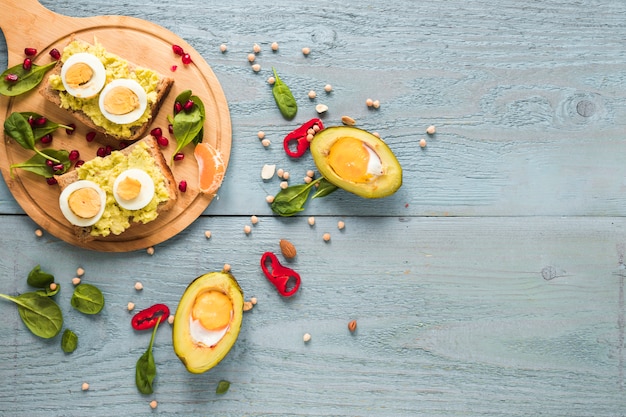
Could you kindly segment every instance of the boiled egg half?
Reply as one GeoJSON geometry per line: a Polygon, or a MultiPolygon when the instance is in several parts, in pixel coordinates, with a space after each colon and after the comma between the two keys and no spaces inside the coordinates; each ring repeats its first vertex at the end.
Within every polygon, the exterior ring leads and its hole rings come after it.
{"type": "Polygon", "coordinates": [[[234,313],[233,304],[229,297],[220,291],[210,290],[200,294],[196,299],[189,318],[189,326],[190,335],[194,343],[208,347],[215,346],[222,339],[229,329],[234,313]]]}
{"type": "Polygon", "coordinates": [[[106,204],[106,194],[96,183],[86,180],[79,180],[69,185],[63,189],[59,198],[60,209],[67,220],[75,226],[84,227],[90,226],[96,223],[102,216],[104,212],[106,204]]]}
{"type": "Polygon", "coordinates": [[[102,89],[106,81],[106,73],[105,68],[101,61],[95,56],[89,53],[76,53],[68,58],[63,65],[61,69],[61,77],[65,90],[71,95],[78,98],[89,98],[97,95],[102,89]]]}
{"type": "Polygon", "coordinates": [[[105,118],[114,123],[122,125],[132,123],[138,120],[145,112],[147,105],[147,95],[144,89],[138,82],[131,79],[116,79],[106,85],[100,94],[99,101],[99,107],[105,118]]]}
{"type": "Polygon", "coordinates": [[[123,171],[115,180],[113,186],[113,194],[115,199],[119,206],[128,210],[138,210],[143,208],[151,202],[155,193],[155,187],[153,179],[143,169],[133,168],[123,171]]]}

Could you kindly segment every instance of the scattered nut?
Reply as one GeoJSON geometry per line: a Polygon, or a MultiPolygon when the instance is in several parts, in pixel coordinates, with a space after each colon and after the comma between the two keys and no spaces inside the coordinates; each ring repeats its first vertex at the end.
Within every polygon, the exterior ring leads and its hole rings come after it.
{"type": "Polygon", "coordinates": [[[212,235],[212,232],[210,230],[206,230],[204,234],[207,239],[210,239],[212,235]]]}
{"type": "Polygon", "coordinates": [[[284,190],[285,189],[289,186],[288,182],[286,181],[282,181],[280,184],[280,188],[284,190]]]}
{"type": "Polygon", "coordinates": [[[256,225],[259,221],[258,217],[256,215],[252,215],[251,218],[251,223],[254,225],[256,225]]]}
{"type": "Polygon", "coordinates": [[[265,164],[262,169],[261,172],[261,178],[264,180],[269,180],[274,176],[276,169],[276,165],[274,164],[265,164]]]}
{"type": "Polygon", "coordinates": [[[344,125],[350,126],[354,126],[356,123],[356,122],[352,117],[348,116],[343,116],[342,115],[341,120],[344,125]]]}
{"type": "Polygon", "coordinates": [[[313,178],[315,174],[316,173],[312,170],[307,170],[306,175],[311,178],[313,178]]]}
{"type": "Polygon", "coordinates": [[[380,133],[378,132],[372,132],[373,135],[379,138],[381,138],[380,133]]]}
{"type": "Polygon", "coordinates": [[[419,143],[420,147],[422,148],[426,147],[427,143],[425,139],[422,138],[419,143]]]}
{"type": "Polygon", "coordinates": [[[262,69],[261,68],[260,64],[253,64],[255,65],[251,65],[253,66],[251,67],[254,72],[258,72],[262,69]]]}
{"type": "Polygon", "coordinates": [[[303,336],[303,341],[306,343],[310,341],[311,339],[311,335],[309,333],[305,333],[303,336]]]}
{"type": "Polygon", "coordinates": [[[307,184],[311,183],[313,179],[311,177],[307,176],[306,175],[303,179],[306,184],[307,184]]]}
{"type": "Polygon", "coordinates": [[[173,324],[174,323],[175,315],[170,315],[168,318],[168,322],[169,324],[173,324]]]}
{"type": "Polygon", "coordinates": [[[378,109],[380,106],[380,101],[378,100],[374,100],[373,104],[371,105],[376,109],[378,109]]]}
{"type": "Polygon", "coordinates": [[[43,235],[43,231],[40,229],[36,229],[35,231],[35,235],[38,237],[42,237],[43,235]]]}
{"type": "Polygon", "coordinates": [[[308,97],[311,99],[315,99],[316,97],[316,92],[314,90],[310,90],[308,94],[308,97]]]}
{"type": "Polygon", "coordinates": [[[82,279],[78,277],[74,277],[72,280],[72,284],[75,285],[76,285],[80,284],[81,280],[82,279]]]}
{"type": "Polygon", "coordinates": [[[223,267],[223,271],[227,273],[231,271],[231,265],[227,263],[225,263],[223,267]]]}
{"type": "Polygon", "coordinates": [[[356,320],[350,320],[348,324],[348,328],[350,332],[354,332],[356,329],[357,328],[357,324],[356,320]]]}
{"type": "Polygon", "coordinates": [[[134,310],[135,306],[136,305],[132,302],[130,302],[127,304],[127,308],[129,312],[130,311],[134,310]]]}
{"type": "Polygon", "coordinates": [[[311,51],[309,47],[306,47],[302,48],[302,51],[303,55],[307,56],[309,55],[311,51]]]}
{"type": "Polygon", "coordinates": [[[276,175],[280,178],[283,178],[284,173],[284,169],[280,168],[276,171],[276,175]]]}
{"type": "Polygon", "coordinates": [[[267,195],[266,198],[265,197],[267,203],[272,204],[274,201],[274,196],[272,195],[267,195]]]}
{"type": "Polygon", "coordinates": [[[268,84],[273,85],[275,82],[275,78],[273,76],[269,76],[267,80],[268,84]]]}
{"type": "Polygon", "coordinates": [[[316,105],[315,109],[318,114],[322,114],[328,111],[328,106],[324,104],[320,104],[316,105]]]}
{"type": "Polygon", "coordinates": [[[263,131],[259,131],[257,134],[258,138],[261,140],[265,138],[265,133],[263,131]]]}
{"type": "Polygon", "coordinates": [[[271,141],[268,139],[263,139],[261,142],[262,145],[266,148],[270,146],[271,145],[271,141]]]}
{"type": "Polygon", "coordinates": [[[373,104],[373,100],[371,98],[367,98],[366,101],[366,105],[367,107],[371,107],[373,104]]]}
{"type": "Polygon", "coordinates": [[[153,255],[155,251],[154,247],[148,247],[146,251],[148,255],[152,256],[153,255]]]}
{"type": "Polygon", "coordinates": [[[325,92],[327,92],[328,93],[332,91],[332,86],[330,84],[326,84],[324,88],[325,92]]]}
{"type": "Polygon", "coordinates": [[[135,290],[139,291],[143,289],[143,284],[140,282],[136,282],[134,286],[135,290]]]}
{"type": "Polygon", "coordinates": [[[156,400],[152,400],[149,404],[152,409],[156,409],[158,405],[158,402],[156,400]]]}
{"type": "Polygon", "coordinates": [[[257,303],[257,299],[256,297],[252,297],[250,300],[250,302],[254,305],[258,304],[257,303]]]}
{"type": "Polygon", "coordinates": [[[280,249],[282,253],[285,258],[290,259],[294,258],[297,254],[297,251],[294,245],[289,241],[285,239],[281,239],[279,242],[280,249]]]}
{"type": "Polygon", "coordinates": [[[248,311],[252,309],[253,307],[253,306],[252,302],[248,301],[245,301],[243,304],[243,311],[248,311]]]}
{"type": "Polygon", "coordinates": [[[249,225],[245,225],[243,231],[244,229],[244,233],[248,235],[249,234],[251,233],[251,227],[249,225]]]}
{"type": "Polygon", "coordinates": [[[224,53],[226,52],[228,48],[226,44],[221,44],[220,46],[220,50],[223,54],[224,53]]]}
{"type": "Polygon", "coordinates": [[[282,174],[282,178],[285,180],[288,180],[290,176],[290,173],[288,171],[284,171],[283,176],[282,174]]]}
{"type": "Polygon", "coordinates": [[[345,222],[343,221],[338,221],[338,222],[337,226],[339,230],[340,230],[344,229],[345,225],[345,222]]]}
{"type": "Polygon", "coordinates": [[[256,57],[254,53],[249,53],[251,54],[248,54],[247,58],[249,62],[254,62],[256,58],[256,57]]]}
{"type": "Polygon", "coordinates": [[[312,226],[315,224],[315,218],[311,216],[311,217],[308,218],[308,223],[311,227],[312,226]]]}
{"type": "Polygon", "coordinates": [[[323,236],[323,240],[326,242],[330,241],[331,237],[330,233],[324,233],[323,236]]]}
{"type": "Polygon", "coordinates": [[[253,52],[258,54],[259,53],[261,52],[261,48],[260,45],[259,45],[255,43],[253,46],[253,52]]]}
{"type": "Polygon", "coordinates": [[[87,391],[89,388],[89,384],[86,382],[84,382],[81,387],[81,388],[83,391],[87,391]]]}
{"type": "Polygon", "coordinates": [[[82,276],[84,275],[85,271],[82,267],[78,267],[80,268],[77,268],[76,272],[77,276],[81,277],[82,276]]]}
{"type": "Polygon", "coordinates": [[[426,129],[426,133],[430,135],[432,135],[436,133],[436,128],[433,124],[426,129]]]}
{"type": "Polygon", "coordinates": [[[271,45],[272,52],[273,51],[277,51],[279,48],[279,46],[277,42],[273,42],[271,45]]]}

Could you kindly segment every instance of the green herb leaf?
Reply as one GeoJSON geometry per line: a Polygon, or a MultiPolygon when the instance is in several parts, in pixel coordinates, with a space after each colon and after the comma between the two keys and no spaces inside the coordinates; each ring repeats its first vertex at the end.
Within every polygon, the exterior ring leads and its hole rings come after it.
{"type": "Polygon", "coordinates": [[[205,118],[206,118],[204,105],[201,99],[197,96],[192,95],[191,90],[186,90],[177,96],[175,102],[183,104],[189,100],[193,100],[194,104],[193,108],[189,111],[183,110],[175,114],[172,121],[174,136],[177,142],[177,147],[172,157],[190,143],[198,143],[202,141],[203,129],[205,118]]]}
{"type": "Polygon", "coordinates": [[[36,265],[30,272],[27,279],[27,283],[31,286],[37,288],[44,288],[49,287],[50,284],[54,282],[54,276],[46,272],[42,271],[40,265],[36,265]]]}
{"type": "Polygon", "coordinates": [[[316,180],[308,184],[293,185],[281,190],[274,198],[274,200],[271,205],[271,208],[273,212],[281,216],[292,216],[303,210],[311,190],[323,177],[321,177],[316,180]]]}
{"type": "Polygon", "coordinates": [[[31,150],[35,150],[35,141],[32,129],[27,119],[20,112],[14,112],[4,121],[4,129],[5,133],[12,138],[25,149],[31,150]]]}
{"type": "Polygon", "coordinates": [[[63,164],[63,170],[55,173],[60,174],[67,172],[71,166],[71,162],[69,159],[69,152],[64,150],[45,149],[36,154],[28,160],[24,162],[16,164],[12,164],[10,167],[11,173],[16,168],[22,169],[47,178],[52,177],[54,174],[51,167],[47,165],[46,160],[53,160],[63,164]]]}
{"type": "Polygon", "coordinates": [[[272,68],[274,74],[275,82],[272,88],[272,92],[276,103],[283,117],[289,120],[293,119],[297,113],[297,103],[289,87],[281,80],[276,71],[275,68],[272,68]]]}
{"type": "Polygon", "coordinates": [[[0,94],[7,96],[16,96],[28,92],[34,88],[43,80],[45,73],[58,63],[54,61],[50,63],[42,66],[33,64],[30,70],[25,70],[21,63],[4,71],[0,76],[0,94]],[[14,74],[18,76],[18,80],[14,82],[7,81],[6,76],[10,74],[14,74]]]}
{"type": "MultiPolygon", "coordinates": [[[[46,118],[46,123],[42,125],[36,125],[32,127],[34,139],[36,141],[42,138],[42,137],[55,131],[59,128],[72,129],[70,126],[65,125],[54,122],[46,118]]],[[[36,120],[42,117],[42,115],[32,112],[21,112],[22,116],[28,121],[29,117],[31,117],[36,120]]]]}
{"type": "Polygon", "coordinates": [[[71,353],[76,350],[78,342],[78,337],[75,333],[68,329],[66,329],[62,336],[61,344],[62,350],[66,353],[71,353]]]}
{"type": "Polygon", "coordinates": [[[156,332],[160,322],[160,319],[154,326],[149,346],[145,353],[139,358],[136,364],[136,372],[135,379],[136,385],[139,391],[144,394],[149,394],[153,393],[153,380],[155,379],[157,372],[152,349],[156,332]]]}
{"type": "Polygon", "coordinates": [[[75,287],[73,295],[70,302],[75,309],[85,314],[96,314],[100,312],[104,306],[105,303],[103,294],[98,288],[90,284],[82,283],[75,287]]]}
{"type": "Polygon", "coordinates": [[[224,394],[228,391],[230,386],[230,382],[226,380],[220,380],[218,383],[216,390],[216,394],[224,394]]]}
{"type": "Polygon", "coordinates": [[[326,196],[332,193],[338,189],[339,187],[329,182],[326,178],[322,178],[320,182],[316,192],[313,194],[312,198],[321,198],[326,196]]]}
{"type": "Polygon", "coordinates": [[[0,297],[11,301],[17,304],[18,311],[21,318],[24,323],[32,333],[39,337],[48,339],[56,336],[61,330],[63,323],[63,319],[62,312],[58,305],[52,299],[37,292],[29,292],[15,296],[11,296],[0,294],[0,297]]]}
{"type": "Polygon", "coordinates": [[[44,296],[50,297],[54,296],[60,291],[61,287],[61,285],[57,283],[54,284],[55,288],[51,290],[50,286],[47,287],[38,291],[36,292],[44,296]]]}

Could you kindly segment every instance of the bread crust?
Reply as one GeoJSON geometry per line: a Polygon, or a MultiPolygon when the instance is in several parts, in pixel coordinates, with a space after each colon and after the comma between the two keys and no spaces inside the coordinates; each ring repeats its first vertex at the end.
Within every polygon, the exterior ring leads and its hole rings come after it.
{"type": "MultiPolygon", "coordinates": [[[[131,129],[132,133],[130,137],[122,137],[109,132],[105,128],[96,125],[88,115],[79,110],[67,109],[77,120],[91,129],[102,134],[107,137],[122,141],[135,141],[143,137],[146,133],[152,121],[158,113],[175,80],[152,69],[151,70],[158,74],[159,82],[156,89],[157,95],[156,100],[151,109],[151,116],[146,123],[131,129]]],[[[50,86],[49,79],[51,75],[60,75],[63,63],[60,59],[55,67],[47,73],[38,91],[45,98],[61,108],[61,100],[59,92],[50,86]]],[[[132,71],[140,66],[131,62],[124,58],[119,58],[128,62],[130,71],[132,71]]],[[[70,43],[76,41],[86,46],[94,46],[85,41],[72,37],[70,43]]]]}
{"type": "MultiPolygon", "coordinates": [[[[156,211],[159,215],[172,209],[175,205],[178,199],[178,190],[175,178],[163,154],[160,149],[157,141],[154,137],[149,135],[119,151],[127,156],[131,153],[134,147],[141,143],[146,143],[148,151],[153,158],[155,163],[164,177],[166,189],[168,190],[168,200],[159,204],[156,211]]],[[[79,180],[78,173],[75,169],[62,175],[55,176],[61,192],[70,184],[79,180]]],[[[96,237],[91,235],[92,227],[85,227],[73,226],[75,235],[79,241],[84,242],[95,240],[96,237]]],[[[141,223],[137,223],[131,222],[131,225],[124,232],[141,223]]]]}

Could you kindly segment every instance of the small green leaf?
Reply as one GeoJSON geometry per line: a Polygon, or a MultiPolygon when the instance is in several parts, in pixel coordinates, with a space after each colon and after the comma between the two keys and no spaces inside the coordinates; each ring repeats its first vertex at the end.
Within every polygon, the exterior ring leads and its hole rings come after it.
{"type": "Polygon", "coordinates": [[[104,306],[105,303],[103,294],[98,288],[90,284],[82,283],[75,287],[73,295],[70,302],[75,309],[85,314],[96,314],[100,312],[104,306]]]}
{"type": "Polygon", "coordinates": [[[276,103],[283,117],[288,120],[292,120],[296,116],[298,108],[297,103],[289,87],[281,80],[276,71],[275,68],[272,68],[274,74],[275,82],[272,88],[272,92],[276,103]]]}
{"type": "Polygon", "coordinates": [[[177,96],[175,102],[179,103],[183,105],[189,100],[194,101],[194,106],[188,111],[184,110],[177,112],[172,118],[168,117],[172,126],[177,145],[175,152],[172,154],[172,158],[186,146],[191,143],[197,144],[202,141],[203,129],[204,123],[206,116],[205,111],[205,107],[202,101],[198,96],[192,95],[191,90],[185,90],[177,96]]]}
{"type": "Polygon", "coordinates": [[[278,192],[271,205],[271,208],[273,212],[282,216],[292,216],[303,210],[311,190],[323,177],[318,178],[318,179],[307,184],[301,184],[290,186],[278,192]]]}
{"type": "Polygon", "coordinates": [[[139,358],[136,364],[136,372],[135,379],[136,385],[139,391],[144,394],[153,394],[153,382],[157,373],[156,366],[153,354],[153,345],[156,332],[160,322],[158,320],[155,326],[154,326],[149,346],[145,353],[139,358]]]}
{"type": "Polygon", "coordinates": [[[19,316],[31,332],[37,336],[48,339],[56,336],[61,330],[63,323],[63,318],[61,309],[51,298],[36,292],[29,292],[15,296],[11,296],[0,294],[0,297],[11,301],[17,304],[19,316]]]}
{"type": "Polygon", "coordinates": [[[66,353],[71,353],[76,350],[78,342],[78,337],[75,333],[68,329],[66,329],[62,336],[61,344],[62,350],[66,353]]]}
{"type": "Polygon", "coordinates": [[[321,198],[326,196],[332,193],[338,189],[339,188],[335,185],[329,182],[327,179],[323,178],[320,182],[315,193],[313,194],[312,198],[321,198]]]}
{"type": "Polygon", "coordinates": [[[45,288],[49,286],[54,280],[54,276],[46,272],[42,271],[40,265],[36,265],[30,272],[27,279],[27,283],[31,286],[37,288],[45,288]]]}
{"type": "Polygon", "coordinates": [[[224,394],[228,391],[230,386],[230,382],[226,380],[220,380],[216,388],[216,394],[224,394]]]}
{"type": "Polygon", "coordinates": [[[54,61],[42,66],[34,64],[31,66],[30,70],[24,70],[22,63],[7,69],[0,75],[0,94],[7,96],[16,96],[28,92],[37,86],[43,79],[45,73],[58,63],[54,61]],[[8,81],[6,77],[10,74],[14,74],[18,76],[18,80],[14,82],[8,81]]]}

